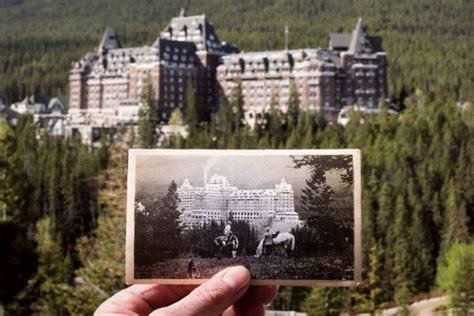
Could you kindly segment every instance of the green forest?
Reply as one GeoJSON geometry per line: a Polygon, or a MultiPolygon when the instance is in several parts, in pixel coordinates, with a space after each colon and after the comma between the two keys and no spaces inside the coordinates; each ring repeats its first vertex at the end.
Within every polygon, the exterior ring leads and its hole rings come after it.
{"type": "MultiPolygon", "coordinates": [[[[320,114],[295,110],[283,113],[273,108],[267,115],[265,123],[252,129],[242,124],[241,97],[235,93],[230,104],[222,104],[210,123],[186,121],[191,133],[185,140],[177,134],[159,145],[164,148],[361,148],[363,163],[363,284],[353,289],[284,287],[272,308],[302,310],[312,315],[335,315],[343,310],[371,312],[393,303],[406,304],[418,295],[429,292],[448,293],[453,297],[452,302],[461,312],[472,306],[473,286],[472,249],[474,196],[473,176],[474,172],[474,107],[470,105],[462,111],[454,103],[432,100],[419,93],[408,99],[407,109],[396,117],[385,110],[371,117],[354,116],[346,127],[327,123],[320,114]]],[[[91,314],[100,302],[123,286],[124,262],[125,180],[127,149],[133,147],[154,147],[157,139],[151,110],[141,114],[137,136],[127,128],[102,136],[100,147],[89,148],[74,139],[51,139],[45,136],[38,142],[28,116],[14,129],[2,123],[0,133],[2,184],[1,195],[6,207],[6,220],[1,222],[3,270],[0,298],[7,314],[80,315],[91,314]]],[[[187,118],[198,117],[189,113],[195,106],[189,105],[187,118]]],[[[314,215],[317,210],[307,209],[314,215]]]]}
{"type": "MultiPolygon", "coordinates": [[[[283,48],[283,26],[287,21],[290,29],[290,48],[327,46],[327,32],[352,29],[359,15],[371,34],[382,36],[389,63],[389,94],[404,110],[397,115],[389,114],[384,104],[380,113],[368,117],[355,113],[346,127],[330,123],[317,113],[300,111],[294,95],[287,114],[273,106],[253,130],[244,124],[241,92],[237,88],[229,103],[223,103],[207,122],[199,119],[200,109],[190,88],[184,113],[174,112],[174,123],[186,125],[190,135],[186,138],[176,135],[158,142],[160,126],[156,124],[154,110],[146,107],[141,111],[138,131],[128,127],[102,134],[99,145],[84,145],[76,138],[60,139],[44,135],[38,139],[30,116],[23,117],[16,127],[0,123],[0,287],[0,309],[7,315],[90,315],[101,302],[124,286],[124,257],[127,151],[131,148],[185,148],[248,149],[358,148],[362,150],[363,194],[363,284],[353,289],[283,287],[271,309],[305,310],[309,315],[337,315],[341,311],[373,312],[395,304],[408,304],[422,295],[451,295],[451,305],[463,316],[471,306],[474,295],[473,246],[474,224],[474,133],[473,78],[474,74],[473,1],[461,0],[378,1],[372,0],[293,0],[289,1],[251,0],[246,1],[204,0],[187,2],[189,14],[206,14],[215,25],[221,40],[232,42],[245,51],[283,48]]],[[[27,95],[66,96],[68,87],[68,71],[72,62],[97,46],[106,25],[115,26],[125,46],[150,44],[184,3],[167,0],[81,0],[0,0],[0,93],[10,103],[27,95]]]]}
{"type": "Polygon", "coordinates": [[[72,61],[79,59],[87,52],[96,50],[106,26],[115,26],[124,46],[151,45],[173,16],[177,16],[182,6],[187,5],[189,14],[205,14],[214,25],[221,41],[231,42],[244,51],[284,49],[284,24],[289,23],[289,48],[328,47],[328,32],[351,31],[360,15],[370,35],[381,36],[389,59],[389,93],[395,102],[403,103],[403,97],[419,88],[428,93],[435,93],[439,97],[462,101],[473,100],[473,76],[474,26],[472,22],[473,2],[468,0],[403,0],[399,1],[381,0],[256,0],[242,1],[220,0],[183,1],[161,0],[101,0],[0,0],[0,95],[4,95],[10,103],[17,101],[27,94],[54,96],[67,96],[68,74],[72,61]]]}

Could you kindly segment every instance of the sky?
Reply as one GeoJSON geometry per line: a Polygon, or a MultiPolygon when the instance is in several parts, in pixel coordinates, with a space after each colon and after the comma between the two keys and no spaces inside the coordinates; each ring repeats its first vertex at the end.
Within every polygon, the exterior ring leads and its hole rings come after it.
{"type": "MultiPolygon", "coordinates": [[[[279,155],[265,156],[261,155],[249,156],[214,156],[208,155],[204,156],[186,155],[161,156],[153,155],[143,155],[137,156],[136,173],[137,191],[143,189],[147,192],[160,191],[167,187],[173,179],[180,186],[187,177],[193,186],[203,186],[205,176],[209,179],[212,175],[216,174],[225,176],[233,186],[243,189],[271,189],[284,178],[288,183],[292,184],[295,194],[300,194],[310,173],[309,168],[305,167],[297,169],[293,168],[293,164],[289,155],[279,155]]],[[[338,174],[330,173],[327,180],[330,185],[337,185],[340,179],[338,174]]]]}

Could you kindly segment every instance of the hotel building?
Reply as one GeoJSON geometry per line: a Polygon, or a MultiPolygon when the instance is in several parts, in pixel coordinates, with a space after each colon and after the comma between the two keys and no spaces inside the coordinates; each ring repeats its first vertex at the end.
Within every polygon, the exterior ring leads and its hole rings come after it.
{"type": "Polygon", "coordinates": [[[355,105],[375,108],[387,94],[387,64],[386,53],[382,51],[380,38],[367,36],[360,17],[352,33],[330,33],[328,49],[316,48],[240,53],[238,48],[219,40],[212,23],[208,21],[205,15],[186,16],[184,9],[178,17],[173,18],[150,46],[124,48],[114,29],[107,28],[96,51],[87,54],[80,60],[73,63],[69,78],[70,85],[68,123],[69,128],[90,135],[93,128],[108,128],[123,124],[136,124],[138,120],[138,109],[146,92],[158,114],[157,121],[166,122],[175,108],[185,109],[187,84],[191,82],[195,90],[201,116],[207,119],[223,100],[230,100],[235,86],[241,83],[247,122],[252,126],[263,112],[268,110],[272,101],[283,111],[287,109],[290,89],[293,84],[299,96],[301,109],[323,111],[329,120],[335,121],[340,110],[345,106],[355,105]]]}
{"type": "Polygon", "coordinates": [[[205,181],[204,187],[196,187],[192,186],[189,180],[185,179],[183,183],[178,189],[179,202],[178,208],[181,213],[181,218],[183,222],[189,225],[198,225],[212,221],[225,221],[231,218],[235,220],[243,220],[255,224],[270,226],[276,222],[288,223],[295,226],[300,224],[299,215],[295,212],[294,199],[294,194],[292,186],[283,179],[271,189],[243,190],[231,185],[225,177],[220,175],[214,175],[207,181],[205,181]]]}

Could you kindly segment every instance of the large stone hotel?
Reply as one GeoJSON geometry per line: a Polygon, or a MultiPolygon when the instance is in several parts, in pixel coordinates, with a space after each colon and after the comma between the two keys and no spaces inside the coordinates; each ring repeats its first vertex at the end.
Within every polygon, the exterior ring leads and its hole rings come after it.
{"type": "Polygon", "coordinates": [[[294,227],[300,224],[299,215],[295,212],[294,199],[294,194],[292,186],[283,179],[271,189],[243,190],[231,185],[225,177],[220,175],[214,175],[205,181],[204,187],[196,187],[192,186],[189,180],[185,179],[183,183],[178,189],[178,193],[179,199],[178,208],[181,213],[181,218],[183,222],[189,225],[208,223],[212,221],[225,221],[232,217],[235,220],[243,220],[255,225],[264,226],[280,227],[284,223],[289,231],[289,227],[294,227]]]}
{"type": "Polygon", "coordinates": [[[179,16],[172,19],[151,46],[124,48],[114,30],[110,28],[106,30],[97,50],[87,54],[80,60],[73,63],[69,78],[70,90],[68,125],[84,133],[84,128],[111,127],[121,124],[136,123],[139,106],[146,89],[160,115],[159,119],[166,122],[175,108],[185,108],[186,88],[189,82],[194,86],[199,105],[208,112],[214,111],[222,99],[229,99],[235,86],[241,82],[247,121],[251,125],[260,114],[268,109],[272,100],[285,112],[291,87],[296,87],[302,109],[323,111],[329,120],[334,120],[342,107],[348,105],[376,107],[387,92],[386,75],[387,64],[386,53],[381,50],[380,39],[368,36],[359,19],[352,33],[330,33],[328,49],[316,48],[240,53],[236,47],[220,41],[212,23],[208,21],[205,15],[187,16],[183,10],[179,16]]]}

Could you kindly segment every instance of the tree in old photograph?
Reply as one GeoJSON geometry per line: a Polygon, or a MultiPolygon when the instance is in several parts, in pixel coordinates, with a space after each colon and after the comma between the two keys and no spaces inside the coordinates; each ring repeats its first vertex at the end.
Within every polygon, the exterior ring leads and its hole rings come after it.
{"type": "MultiPolygon", "coordinates": [[[[352,193],[353,175],[352,156],[317,156],[312,156],[292,157],[295,168],[307,167],[310,171],[309,177],[306,181],[306,186],[302,189],[300,214],[305,222],[305,226],[294,230],[301,248],[298,253],[301,255],[322,254],[327,254],[332,253],[336,254],[347,253],[344,249],[349,247],[352,243],[353,229],[353,222],[346,227],[338,217],[338,208],[334,206],[334,198],[335,192],[327,182],[326,173],[331,170],[339,170],[341,175],[341,182],[346,186],[351,186],[351,190],[348,194],[352,193]]],[[[342,209],[349,214],[349,219],[353,214],[353,202],[350,208],[342,209]]]]}

